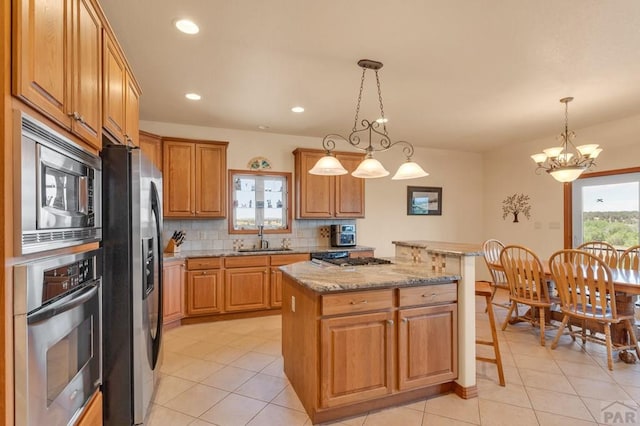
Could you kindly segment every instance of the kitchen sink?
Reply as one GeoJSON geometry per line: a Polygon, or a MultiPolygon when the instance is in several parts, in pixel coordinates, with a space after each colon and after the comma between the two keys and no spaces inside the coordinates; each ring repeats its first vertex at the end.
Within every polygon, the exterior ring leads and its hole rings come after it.
{"type": "Polygon", "coordinates": [[[288,248],[242,248],[237,250],[239,252],[277,252],[288,251],[292,251],[292,249],[288,248]]]}

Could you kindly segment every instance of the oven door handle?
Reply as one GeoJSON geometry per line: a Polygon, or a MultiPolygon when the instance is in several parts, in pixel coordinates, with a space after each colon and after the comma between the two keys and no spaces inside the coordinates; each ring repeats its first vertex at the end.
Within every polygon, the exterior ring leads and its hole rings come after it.
{"type": "Polygon", "coordinates": [[[93,297],[97,292],[100,284],[99,280],[85,286],[85,288],[73,294],[70,299],[61,301],[53,304],[49,307],[33,314],[27,316],[27,322],[29,326],[49,319],[64,312],[68,311],[84,303],[93,297]]]}

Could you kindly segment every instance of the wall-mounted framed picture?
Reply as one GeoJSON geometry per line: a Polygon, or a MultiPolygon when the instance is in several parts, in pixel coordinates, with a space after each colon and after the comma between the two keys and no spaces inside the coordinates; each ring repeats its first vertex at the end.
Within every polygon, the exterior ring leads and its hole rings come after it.
{"type": "Polygon", "coordinates": [[[407,215],[442,215],[442,187],[431,187],[409,186],[407,188],[407,215]]]}

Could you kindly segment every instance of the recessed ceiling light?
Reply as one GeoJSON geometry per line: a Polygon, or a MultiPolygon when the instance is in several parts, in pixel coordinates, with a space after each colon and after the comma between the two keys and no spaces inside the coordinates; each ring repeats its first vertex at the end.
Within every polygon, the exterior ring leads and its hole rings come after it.
{"type": "Polygon", "coordinates": [[[270,128],[269,126],[265,125],[258,125],[258,129],[262,130],[266,130],[270,128]]]}
{"type": "Polygon", "coordinates": [[[186,19],[180,19],[175,22],[175,25],[178,30],[184,33],[189,34],[196,34],[199,32],[199,28],[197,24],[196,25],[193,21],[186,19]]]}
{"type": "Polygon", "coordinates": [[[194,93],[189,93],[185,94],[185,97],[190,100],[199,100],[201,99],[201,95],[194,93]]]}
{"type": "Polygon", "coordinates": [[[375,121],[378,123],[383,124],[381,123],[386,123],[388,122],[388,118],[379,118],[375,121]]]}
{"type": "Polygon", "coordinates": [[[301,113],[305,111],[305,109],[303,107],[299,106],[295,106],[291,108],[291,111],[297,113],[301,113]]]}

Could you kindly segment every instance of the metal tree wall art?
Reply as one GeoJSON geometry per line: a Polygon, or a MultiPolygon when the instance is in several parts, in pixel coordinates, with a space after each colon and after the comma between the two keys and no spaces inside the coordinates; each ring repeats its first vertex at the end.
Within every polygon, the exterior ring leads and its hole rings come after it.
{"type": "Polygon", "coordinates": [[[530,199],[528,195],[520,194],[515,193],[515,194],[509,196],[502,202],[503,216],[503,221],[509,214],[513,214],[513,222],[519,222],[518,216],[521,212],[528,220],[530,217],[530,213],[531,207],[529,203],[530,199]]]}

